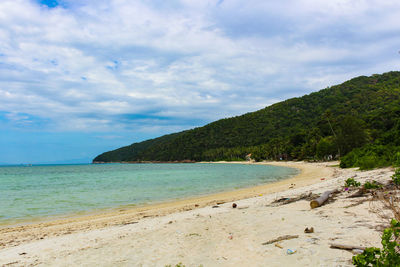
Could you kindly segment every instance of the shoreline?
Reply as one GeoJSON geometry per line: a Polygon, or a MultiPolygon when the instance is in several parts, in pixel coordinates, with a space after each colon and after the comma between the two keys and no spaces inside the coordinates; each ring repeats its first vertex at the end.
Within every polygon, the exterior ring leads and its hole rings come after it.
{"type": "Polygon", "coordinates": [[[392,167],[367,171],[359,171],[355,169],[340,169],[334,166],[335,163],[270,162],[264,163],[298,168],[302,170],[297,176],[274,183],[186,200],[188,199],[146,207],[118,211],[90,216],[79,217],[11,228],[0,229],[0,265],[15,266],[37,265],[42,266],[90,265],[123,266],[164,266],[169,264],[173,266],[180,262],[187,266],[279,266],[350,266],[352,253],[348,251],[331,249],[331,242],[351,245],[379,247],[382,226],[385,221],[375,212],[371,211],[371,204],[367,196],[355,199],[348,198],[349,192],[343,189],[344,180],[351,177],[363,183],[372,178],[383,183],[387,182],[393,173],[392,167]],[[311,194],[319,194],[332,189],[339,189],[340,193],[322,207],[310,209],[309,200],[297,197],[311,194]],[[267,241],[285,235],[298,235],[296,239],[279,242],[277,246],[263,244],[267,241]],[[304,233],[305,227],[314,227],[314,233],[304,233]],[[284,203],[276,200],[294,198],[294,202],[284,203]],[[292,256],[285,252],[289,248],[296,252],[292,256]],[[237,204],[237,208],[232,208],[233,201],[237,204]]]}
{"type": "MultiPolygon", "coordinates": [[[[41,235],[51,235],[58,231],[62,228],[67,227],[69,231],[61,231],[61,233],[69,233],[83,230],[103,228],[112,225],[118,225],[123,224],[130,220],[138,220],[142,218],[164,216],[172,213],[206,207],[228,202],[236,201],[278,192],[292,188],[300,187],[312,184],[319,181],[321,176],[328,179],[332,176],[333,171],[311,163],[299,162],[231,162],[221,161],[219,162],[199,162],[199,163],[228,164],[249,164],[268,165],[295,168],[300,171],[297,175],[279,181],[248,187],[199,196],[164,201],[160,202],[129,207],[129,205],[120,207],[64,215],[34,218],[33,220],[24,220],[20,222],[9,224],[0,224],[0,235],[13,235],[17,233],[21,236],[20,232],[26,233],[40,229],[41,235]]],[[[23,234],[21,240],[14,240],[13,244],[19,244],[33,239],[27,234],[23,234]]],[[[0,239],[0,248],[9,246],[6,244],[0,239]]],[[[326,164],[335,164],[335,162],[330,162],[326,164]]]]}
{"type": "MultiPolygon", "coordinates": [[[[290,167],[285,164],[291,162],[257,162],[235,161],[203,162],[183,162],[140,162],[140,164],[168,163],[216,164],[232,164],[255,165],[267,165],[284,167],[297,169],[300,173],[276,181],[247,186],[235,189],[228,189],[217,192],[209,193],[202,193],[197,195],[178,198],[155,201],[148,203],[130,204],[126,204],[114,207],[94,209],[95,210],[80,211],[63,214],[57,214],[45,216],[38,216],[27,219],[19,219],[0,222],[0,230],[7,228],[13,228],[17,227],[56,222],[63,222],[72,219],[84,219],[85,217],[89,218],[97,216],[105,216],[120,212],[120,211],[133,212],[138,211],[138,212],[155,210],[161,208],[165,208],[187,204],[195,201],[199,206],[203,207],[208,204],[212,203],[207,200],[217,198],[216,202],[227,202],[255,196],[266,193],[265,188],[273,187],[277,184],[285,184],[284,181],[295,178],[301,174],[302,168],[297,165],[290,167]],[[202,203],[205,201],[207,202],[206,204],[202,203]]],[[[118,162],[121,164],[139,164],[136,162],[118,162]]],[[[93,163],[96,164],[104,164],[102,163],[93,163]]]]}
{"type": "MultiPolygon", "coordinates": [[[[114,207],[94,209],[95,210],[80,211],[63,214],[57,214],[45,216],[38,216],[27,219],[19,219],[0,222],[0,230],[7,228],[12,228],[37,224],[41,224],[50,222],[63,222],[70,219],[83,219],[86,217],[109,215],[123,211],[131,212],[140,211],[138,212],[148,211],[162,207],[174,206],[187,203],[185,202],[198,202],[200,206],[204,207],[204,201],[209,199],[218,198],[218,202],[226,202],[255,196],[264,192],[264,188],[273,186],[278,183],[280,184],[289,179],[293,179],[299,175],[301,175],[302,169],[298,166],[285,166],[288,164],[277,162],[257,162],[235,161],[203,162],[188,162],[183,162],[117,162],[120,164],[144,164],[173,163],[210,164],[232,164],[255,165],[267,165],[284,167],[297,169],[300,173],[276,181],[246,186],[235,189],[228,189],[211,193],[203,193],[185,197],[155,201],[147,203],[130,204],[126,204],[114,207]]],[[[104,164],[102,163],[92,163],[95,164],[104,164]]]]}

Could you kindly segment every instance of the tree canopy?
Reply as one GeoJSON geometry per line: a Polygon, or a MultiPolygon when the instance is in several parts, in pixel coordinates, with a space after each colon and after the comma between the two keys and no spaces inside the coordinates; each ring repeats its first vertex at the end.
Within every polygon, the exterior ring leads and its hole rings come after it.
{"type": "MultiPolygon", "coordinates": [[[[173,161],[190,160],[197,161],[244,160],[246,155],[251,153],[253,158],[257,160],[269,159],[274,160],[284,159],[291,160],[339,158],[349,154],[356,149],[359,157],[366,153],[369,148],[380,146],[391,148],[400,146],[400,72],[394,71],[379,75],[361,76],[342,83],[302,97],[292,98],[272,105],[258,111],[230,118],[222,119],[201,127],[137,143],[101,154],[95,158],[93,162],[110,162],[173,161]]],[[[393,153],[398,153],[395,148],[393,153]]],[[[349,164],[353,166],[355,162],[349,164]]]]}

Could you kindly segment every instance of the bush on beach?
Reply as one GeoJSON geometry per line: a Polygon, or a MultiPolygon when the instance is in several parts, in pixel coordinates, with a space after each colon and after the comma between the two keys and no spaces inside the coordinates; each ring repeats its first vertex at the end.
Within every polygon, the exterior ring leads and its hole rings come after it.
{"type": "Polygon", "coordinates": [[[380,145],[371,144],[361,148],[357,148],[353,150],[343,157],[341,158],[340,167],[343,168],[359,167],[361,171],[362,170],[367,170],[380,167],[384,167],[392,165],[395,166],[400,166],[400,146],[380,145]]]}
{"type": "Polygon", "coordinates": [[[371,200],[371,205],[377,205],[372,211],[385,221],[391,218],[390,225],[382,232],[381,240],[382,248],[372,247],[366,248],[363,253],[352,257],[353,265],[362,267],[367,266],[400,266],[400,192],[398,187],[398,183],[400,179],[400,169],[396,169],[391,181],[387,185],[383,186],[375,181],[367,182],[363,185],[364,189],[374,189],[373,197],[371,200]]]}
{"type": "Polygon", "coordinates": [[[395,170],[395,174],[392,176],[392,180],[395,185],[398,186],[400,185],[400,168],[398,168],[395,170]]]}
{"type": "Polygon", "coordinates": [[[366,189],[378,189],[382,188],[382,185],[380,184],[374,180],[372,182],[368,181],[364,183],[363,188],[366,189]]]}
{"type": "Polygon", "coordinates": [[[357,181],[353,178],[348,178],[345,182],[345,187],[357,187],[361,185],[361,183],[357,181]]]}
{"type": "Polygon", "coordinates": [[[389,227],[384,230],[383,234],[381,239],[382,249],[374,247],[370,247],[365,249],[363,253],[352,257],[353,265],[362,267],[367,266],[400,266],[400,253],[399,255],[400,245],[399,241],[400,233],[400,222],[395,219],[392,219],[389,227]]]}

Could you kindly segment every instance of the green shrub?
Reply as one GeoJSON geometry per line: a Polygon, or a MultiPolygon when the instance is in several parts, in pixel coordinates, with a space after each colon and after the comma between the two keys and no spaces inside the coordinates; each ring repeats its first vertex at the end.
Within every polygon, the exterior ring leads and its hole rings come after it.
{"type": "Polygon", "coordinates": [[[356,256],[353,256],[352,260],[354,265],[359,267],[370,266],[400,266],[400,255],[399,253],[400,245],[397,241],[400,235],[400,222],[394,219],[392,219],[390,227],[385,229],[381,239],[382,249],[372,247],[365,249],[363,253],[356,256]]]}
{"type": "Polygon", "coordinates": [[[359,167],[361,170],[365,170],[393,165],[396,166],[400,166],[400,147],[398,146],[384,145],[374,144],[370,144],[359,148],[354,149],[346,155],[341,158],[340,167],[343,168],[359,167]]]}
{"type": "Polygon", "coordinates": [[[348,168],[355,167],[355,164],[357,160],[358,155],[356,154],[355,150],[353,150],[345,156],[340,158],[340,167],[343,168],[348,168]]]}
{"type": "Polygon", "coordinates": [[[400,152],[397,152],[393,158],[393,165],[396,166],[400,166],[400,152]]]}
{"type": "Polygon", "coordinates": [[[395,185],[399,186],[400,184],[400,168],[399,168],[395,170],[395,174],[392,176],[392,180],[395,185]]]}
{"type": "Polygon", "coordinates": [[[361,183],[357,181],[353,178],[348,178],[345,182],[345,187],[357,187],[361,185],[361,183]]]}
{"type": "Polygon", "coordinates": [[[364,189],[378,189],[382,188],[382,185],[378,183],[375,180],[371,182],[368,181],[363,185],[364,189]]]}
{"type": "Polygon", "coordinates": [[[374,168],[379,167],[379,164],[376,164],[380,161],[379,160],[376,155],[372,154],[370,155],[366,155],[362,157],[359,158],[356,163],[359,166],[360,170],[369,170],[374,168]]]}

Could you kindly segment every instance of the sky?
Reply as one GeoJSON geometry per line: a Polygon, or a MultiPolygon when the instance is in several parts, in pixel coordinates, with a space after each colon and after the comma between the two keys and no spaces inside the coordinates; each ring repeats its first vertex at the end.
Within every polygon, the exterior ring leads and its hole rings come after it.
{"type": "Polygon", "coordinates": [[[89,162],[100,153],[136,142],[174,132],[201,126],[216,120],[257,110],[286,99],[301,96],[340,83],[357,76],[400,70],[400,0],[284,0],[280,1],[264,0],[87,0],[0,0],[0,164],[41,163],[68,163],[89,162]]]}

